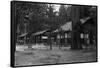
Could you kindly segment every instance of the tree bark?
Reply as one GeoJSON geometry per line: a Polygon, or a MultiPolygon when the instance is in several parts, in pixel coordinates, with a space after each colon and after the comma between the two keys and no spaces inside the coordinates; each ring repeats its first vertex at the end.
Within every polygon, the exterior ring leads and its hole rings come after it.
{"type": "Polygon", "coordinates": [[[78,6],[72,6],[71,12],[72,24],[72,42],[71,49],[82,49],[81,41],[79,40],[81,40],[80,37],[79,27],[80,21],[79,23],[80,19],[80,7],[78,6]]]}

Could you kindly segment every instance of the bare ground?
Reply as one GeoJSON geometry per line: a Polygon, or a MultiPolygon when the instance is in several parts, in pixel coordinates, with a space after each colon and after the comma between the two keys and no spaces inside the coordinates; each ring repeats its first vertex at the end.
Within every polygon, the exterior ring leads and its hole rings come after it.
{"type": "Polygon", "coordinates": [[[37,65],[50,64],[65,63],[81,62],[85,62],[96,61],[97,59],[96,54],[96,50],[70,50],[70,48],[68,47],[64,47],[61,49],[60,49],[57,47],[53,47],[53,49],[51,50],[47,48],[48,49],[27,49],[23,51],[16,51],[15,54],[15,66],[20,66],[33,65],[37,65]]]}

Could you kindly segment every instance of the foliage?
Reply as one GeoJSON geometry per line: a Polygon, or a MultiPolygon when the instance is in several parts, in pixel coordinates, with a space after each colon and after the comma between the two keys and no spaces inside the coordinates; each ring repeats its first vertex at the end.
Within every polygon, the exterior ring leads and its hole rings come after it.
{"type": "Polygon", "coordinates": [[[22,2],[18,2],[15,4],[16,12],[16,21],[19,29],[18,33],[21,34],[25,33],[25,29],[26,27],[26,32],[29,33],[35,33],[35,32],[47,29],[52,29],[50,28],[55,29],[56,29],[63,24],[66,23],[67,17],[68,19],[67,12],[67,7],[66,7],[62,5],[60,6],[59,11],[59,12],[54,12],[54,4],[49,4],[35,3],[28,3],[22,2]],[[25,28],[25,24],[27,25],[25,28]],[[56,14],[58,13],[58,15],[56,14]]]}

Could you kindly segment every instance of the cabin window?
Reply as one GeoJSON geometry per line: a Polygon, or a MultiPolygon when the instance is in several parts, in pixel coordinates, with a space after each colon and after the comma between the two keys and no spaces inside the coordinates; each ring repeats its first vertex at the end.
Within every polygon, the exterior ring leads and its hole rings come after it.
{"type": "Polygon", "coordinates": [[[84,37],[84,34],[82,33],[81,32],[80,36],[83,40],[84,37]]]}
{"type": "Polygon", "coordinates": [[[66,38],[68,38],[68,34],[66,32],[65,37],[66,38]]]}
{"type": "Polygon", "coordinates": [[[42,36],[42,39],[47,39],[49,37],[45,36],[42,36]]]}
{"type": "Polygon", "coordinates": [[[85,34],[84,37],[85,38],[89,38],[89,34],[85,34]]]}
{"type": "Polygon", "coordinates": [[[82,38],[87,38],[88,39],[89,38],[89,34],[85,34],[81,33],[80,36],[80,38],[84,39],[82,38]]]}
{"type": "Polygon", "coordinates": [[[60,35],[57,35],[57,38],[60,39],[60,35]]]}

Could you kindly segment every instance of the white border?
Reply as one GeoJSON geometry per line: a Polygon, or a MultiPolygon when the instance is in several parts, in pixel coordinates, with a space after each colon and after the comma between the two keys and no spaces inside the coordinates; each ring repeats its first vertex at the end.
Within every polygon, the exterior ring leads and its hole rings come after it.
{"type": "MultiPolygon", "coordinates": [[[[10,68],[10,1],[12,0],[0,0],[0,68],[10,68]]],[[[98,11],[99,13],[100,11],[99,5],[100,7],[99,3],[100,5],[100,0],[25,0],[23,1],[28,1],[43,2],[48,2],[59,3],[74,4],[81,4],[88,5],[86,4],[91,5],[98,5],[98,11]]],[[[36,66],[33,68],[99,68],[99,66],[100,62],[96,63],[87,63],[75,64],[71,64],[57,65],[43,66],[36,66]]],[[[100,14],[98,13],[98,21],[99,19],[98,23],[98,31],[99,29],[100,27],[99,21],[100,23],[99,17],[100,19],[100,14]]],[[[98,32],[98,41],[99,43],[100,38],[99,33],[100,35],[100,31],[99,31],[98,32]]],[[[98,47],[99,47],[98,50],[100,53],[100,47],[98,43],[98,47]]],[[[27,68],[31,68],[34,66],[30,67],[24,67],[27,68]]],[[[98,55],[100,59],[100,54],[98,54],[98,55]]]]}

